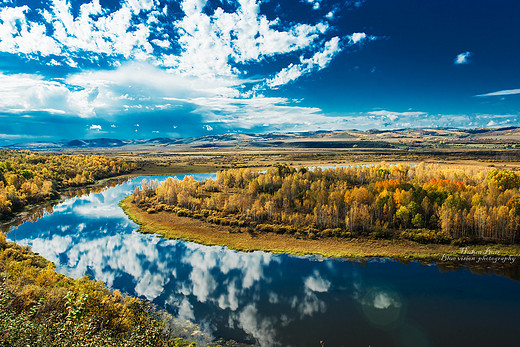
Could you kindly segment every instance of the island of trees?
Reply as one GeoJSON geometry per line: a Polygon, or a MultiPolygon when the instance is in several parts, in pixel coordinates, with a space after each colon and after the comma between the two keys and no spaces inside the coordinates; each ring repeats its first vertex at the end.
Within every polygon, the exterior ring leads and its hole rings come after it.
{"type": "Polygon", "coordinates": [[[406,239],[424,243],[452,243],[458,245],[474,242],[486,242],[517,243],[520,235],[520,172],[483,167],[433,164],[405,165],[389,165],[383,164],[377,165],[311,170],[304,168],[298,169],[282,165],[260,172],[249,169],[232,169],[219,172],[216,179],[199,182],[187,175],[183,181],[171,178],[160,184],[156,181],[143,181],[142,186],[135,189],[132,200],[139,208],[150,213],[166,211],[220,225],[231,225],[250,232],[290,234],[300,238],[350,238],[365,236],[373,238],[406,239]]]}
{"type": "Polygon", "coordinates": [[[44,155],[28,151],[0,150],[0,220],[7,219],[16,212],[23,210],[25,206],[39,203],[44,201],[59,198],[59,191],[66,188],[83,186],[94,183],[96,180],[119,175],[130,172],[135,168],[135,164],[128,163],[119,159],[95,155],[44,155]]]}

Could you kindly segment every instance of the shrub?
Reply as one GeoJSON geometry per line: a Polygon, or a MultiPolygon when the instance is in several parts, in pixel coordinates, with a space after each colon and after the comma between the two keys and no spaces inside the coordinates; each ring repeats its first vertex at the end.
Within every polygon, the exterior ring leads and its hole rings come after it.
{"type": "Polygon", "coordinates": [[[75,280],[56,273],[53,264],[24,248],[9,242],[0,252],[0,346],[186,346],[190,345],[187,341],[174,338],[165,320],[157,320],[158,315],[147,302],[134,298],[122,296],[118,291],[111,292],[100,282],[91,281],[85,278],[75,280]]]}
{"type": "Polygon", "coordinates": [[[393,234],[393,233],[388,230],[385,230],[381,229],[370,233],[369,236],[374,239],[388,239],[392,238],[393,234]]]}
{"type": "Polygon", "coordinates": [[[407,229],[400,234],[401,239],[406,239],[425,244],[429,243],[444,244],[449,244],[452,240],[452,238],[446,235],[441,231],[437,231],[426,229],[407,229]]]}

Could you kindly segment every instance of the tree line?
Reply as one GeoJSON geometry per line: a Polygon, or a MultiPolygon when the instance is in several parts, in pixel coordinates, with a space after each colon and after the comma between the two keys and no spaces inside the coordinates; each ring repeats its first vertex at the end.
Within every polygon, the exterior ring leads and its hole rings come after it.
{"type": "Polygon", "coordinates": [[[310,170],[303,168],[298,169],[282,165],[260,172],[249,169],[233,169],[219,172],[216,180],[196,181],[188,175],[184,180],[170,178],[160,185],[155,181],[145,182],[134,190],[133,201],[150,213],[165,210],[223,225],[234,225],[258,231],[288,233],[306,237],[354,237],[360,235],[368,235],[378,238],[400,237],[421,242],[449,243],[455,240],[460,243],[482,240],[517,243],[520,230],[520,172],[483,167],[433,164],[407,165],[382,165],[310,170]]]}
{"type": "Polygon", "coordinates": [[[135,164],[131,164],[119,159],[95,155],[62,155],[40,154],[28,151],[6,150],[0,150],[0,220],[8,218],[15,212],[20,211],[26,206],[59,197],[58,191],[70,187],[76,187],[91,184],[100,179],[115,176],[129,172],[135,168],[135,164]]]}

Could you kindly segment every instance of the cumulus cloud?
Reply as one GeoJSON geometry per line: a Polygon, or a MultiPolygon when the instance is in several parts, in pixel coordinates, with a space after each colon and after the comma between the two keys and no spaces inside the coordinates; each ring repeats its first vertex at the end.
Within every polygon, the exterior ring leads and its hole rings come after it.
{"type": "Polygon", "coordinates": [[[250,129],[278,124],[281,130],[308,130],[312,123],[338,126],[338,118],[323,116],[320,109],[300,106],[288,99],[262,96],[266,90],[279,88],[302,77],[326,68],[346,46],[365,42],[373,37],[363,32],[344,36],[335,36],[329,21],[338,11],[338,6],[315,0],[308,1],[315,8],[319,8],[316,19],[302,23],[285,21],[279,18],[269,18],[261,12],[261,3],[255,0],[232,0],[235,9],[231,11],[218,2],[203,0],[184,0],[179,3],[179,12],[158,1],[125,0],[108,9],[99,0],[95,0],[79,5],[66,0],[51,0],[46,4],[20,6],[4,2],[0,7],[0,52],[7,52],[52,69],[69,68],[70,74],[53,79],[50,74],[0,74],[0,111],[12,114],[39,112],[93,119],[91,125],[105,124],[93,118],[104,118],[142,112],[169,111],[185,108],[200,119],[198,129],[210,122],[212,129],[240,126],[250,129]],[[250,71],[259,65],[262,72],[250,79],[250,71]]]}
{"type": "Polygon", "coordinates": [[[102,130],[102,129],[101,125],[97,125],[93,124],[88,128],[91,130],[98,130],[98,131],[102,130]]]}
{"type": "Polygon", "coordinates": [[[266,83],[271,88],[283,85],[295,80],[304,75],[316,70],[320,70],[326,67],[337,54],[341,51],[340,44],[340,39],[337,37],[333,37],[332,39],[326,42],[322,50],[315,53],[312,57],[308,58],[300,57],[300,64],[292,64],[283,69],[272,78],[267,80],[266,83]]]}
{"type": "MultiPolygon", "coordinates": [[[[300,57],[300,62],[296,64],[290,64],[288,67],[284,68],[273,77],[267,80],[266,83],[270,88],[276,88],[296,80],[302,76],[326,68],[336,55],[342,51],[345,45],[339,37],[333,37],[323,45],[322,49],[309,58],[300,57]]],[[[345,37],[348,39],[347,45],[351,45],[360,44],[368,40],[376,40],[376,36],[370,36],[363,32],[364,33],[354,33],[345,37]]]]}
{"type": "Polygon", "coordinates": [[[321,1],[323,0],[304,0],[308,3],[311,4],[313,9],[315,10],[319,10],[320,9],[321,1]]]}
{"type": "Polygon", "coordinates": [[[371,37],[369,37],[365,34],[367,33],[361,32],[357,32],[347,36],[351,44],[355,44],[360,43],[371,37]]]}
{"type": "Polygon", "coordinates": [[[81,117],[92,115],[92,110],[86,106],[89,95],[89,91],[83,90],[70,90],[67,85],[61,81],[46,80],[42,75],[20,74],[16,74],[8,75],[0,73],[0,110],[9,113],[40,112],[55,114],[64,114],[69,112],[81,117]]]}
{"type": "MultiPolygon", "coordinates": [[[[260,12],[260,3],[255,0],[239,0],[235,2],[236,12],[227,12],[212,3],[214,10],[211,14],[203,9],[210,4],[204,0],[184,0],[179,4],[183,13],[172,22],[168,14],[167,6],[154,1],[123,0],[118,8],[111,10],[102,7],[99,0],[80,5],[77,14],[73,14],[71,2],[64,0],[52,0],[47,8],[39,10],[23,6],[6,6],[0,9],[0,51],[17,54],[21,53],[35,57],[53,55],[50,65],[64,64],[75,67],[79,64],[97,64],[104,59],[116,67],[122,59],[147,61],[164,68],[171,68],[182,74],[199,77],[238,76],[243,72],[238,64],[257,62],[265,57],[281,55],[305,49],[315,50],[321,48],[318,39],[322,38],[329,28],[324,19],[313,24],[301,23],[282,23],[279,18],[269,19],[260,12]]],[[[320,1],[311,1],[319,5],[320,1]]]]}
{"type": "Polygon", "coordinates": [[[467,64],[470,62],[470,58],[472,55],[472,53],[468,51],[458,54],[454,60],[454,62],[456,65],[460,65],[467,64]]]}
{"type": "Polygon", "coordinates": [[[314,271],[313,275],[310,276],[305,279],[304,283],[306,287],[310,290],[314,292],[325,292],[329,289],[331,284],[330,281],[323,279],[317,271],[314,271]]]}
{"type": "MultiPolygon", "coordinates": [[[[132,63],[110,70],[88,71],[70,75],[63,81],[46,81],[43,76],[25,75],[0,75],[0,93],[0,106],[5,112],[16,113],[27,112],[32,110],[74,115],[86,118],[101,115],[117,115],[124,111],[153,111],[169,109],[174,110],[182,105],[189,105],[193,108],[192,112],[201,115],[204,120],[213,124],[200,124],[207,131],[215,129],[214,122],[230,128],[249,128],[274,126],[281,130],[305,130],[311,127],[331,130],[344,127],[340,118],[324,116],[320,108],[301,106],[286,98],[255,95],[243,97],[238,94],[235,88],[240,81],[232,78],[224,78],[208,80],[183,76],[141,63],[132,63]],[[128,84],[133,88],[127,89],[128,84]]],[[[309,59],[313,65],[325,64],[329,56],[324,53],[309,59]]],[[[89,130],[102,130],[96,126],[89,130]]]]}
{"type": "Polygon", "coordinates": [[[231,63],[239,63],[256,62],[265,57],[285,54],[307,48],[314,48],[315,41],[327,31],[329,25],[321,21],[313,25],[305,24],[296,24],[282,25],[279,19],[270,20],[264,15],[260,14],[260,4],[254,0],[242,0],[237,3],[237,12],[229,13],[220,8],[216,9],[210,16],[203,11],[206,1],[187,1],[182,2],[181,6],[186,16],[174,23],[180,34],[178,41],[183,54],[164,56],[162,62],[165,66],[175,68],[187,74],[201,77],[230,76],[240,74],[240,70],[231,63]]]}
{"type": "Polygon", "coordinates": [[[45,25],[35,22],[28,21],[25,16],[29,10],[29,6],[25,5],[20,7],[6,7],[0,11],[0,51],[18,54],[26,54],[37,53],[46,56],[52,54],[59,54],[61,51],[58,42],[51,37],[46,35],[46,29],[45,25]]]}

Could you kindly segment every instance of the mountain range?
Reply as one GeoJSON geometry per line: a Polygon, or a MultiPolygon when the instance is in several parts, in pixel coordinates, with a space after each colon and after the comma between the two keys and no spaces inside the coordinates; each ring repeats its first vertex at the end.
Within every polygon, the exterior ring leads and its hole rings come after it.
{"type": "Polygon", "coordinates": [[[324,148],[335,149],[346,149],[350,148],[367,149],[388,149],[408,147],[423,148],[461,147],[484,148],[499,148],[520,146],[520,127],[509,127],[494,129],[469,129],[433,128],[361,131],[357,130],[278,133],[263,133],[255,134],[231,133],[184,138],[167,138],[137,139],[127,140],[107,138],[23,142],[5,146],[4,148],[44,151],[58,151],[65,150],[70,151],[86,149],[104,149],[117,148],[123,150],[129,150],[163,148],[183,150],[240,148],[247,149],[289,148],[314,149],[324,148]]]}

